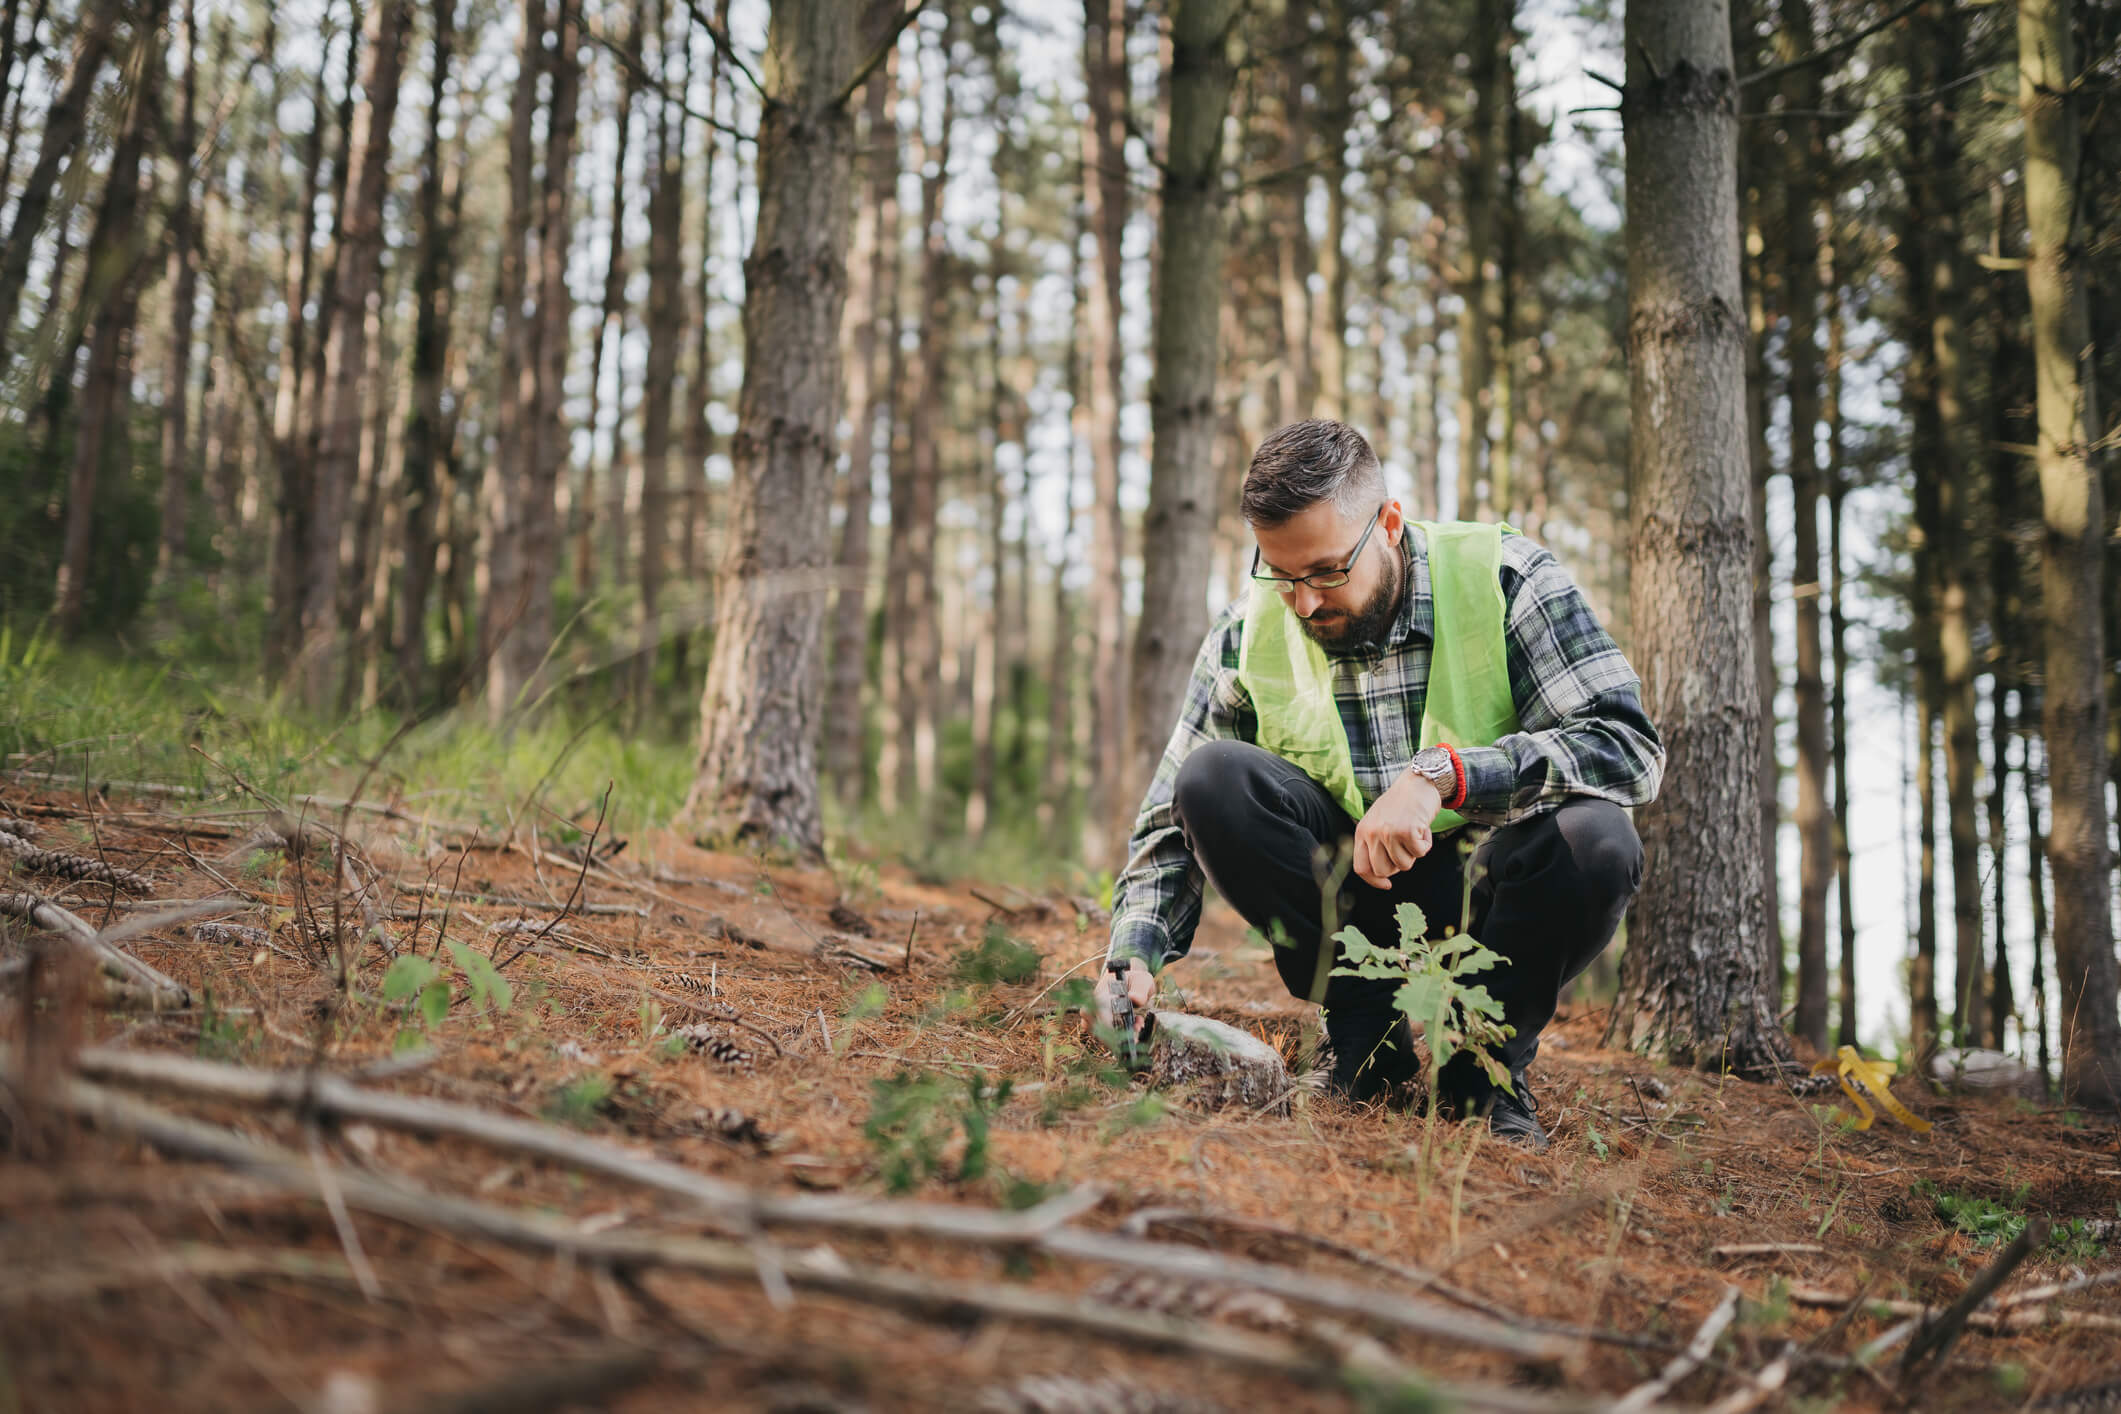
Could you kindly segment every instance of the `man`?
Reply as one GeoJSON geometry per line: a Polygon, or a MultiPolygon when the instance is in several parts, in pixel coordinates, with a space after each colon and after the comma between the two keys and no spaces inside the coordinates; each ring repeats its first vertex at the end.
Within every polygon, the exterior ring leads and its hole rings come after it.
{"type": "MultiPolygon", "coordinates": [[[[1336,853],[1348,862],[1336,914],[1376,945],[1398,944],[1397,904],[1417,903],[1436,937],[1459,924],[1508,961],[1478,975],[1516,1032],[1500,1051],[1515,1084],[1499,1088],[1466,1053],[1441,1070],[1438,1100],[1446,1114],[1484,1114],[1494,1135],[1540,1150],[1548,1143],[1523,1079],[1563,987],[1607,945],[1641,876],[1642,849],[1627,810],[1655,797],[1665,753],[1641,706],[1639,680],[1553,555],[1528,539],[1494,525],[1409,523],[1386,489],[1375,453],[1354,428],[1323,419],[1282,427],[1257,448],[1242,489],[1242,511],[1257,540],[1252,586],[1211,627],[1194,666],[1183,710],[1139,814],[1114,899],[1109,960],[1127,959],[1126,991],[1138,1007],[1150,1001],[1154,974],[1187,952],[1199,917],[1203,875],[1248,922],[1276,941],[1275,964],[1292,994],[1323,1001],[1336,1089],[1358,1101],[1376,1098],[1418,1073],[1411,1031],[1392,1005],[1397,982],[1330,976],[1318,998],[1323,880],[1336,853]],[[1466,869],[1472,874],[1469,916],[1461,916],[1466,869]]],[[[1107,971],[1098,986],[1102,1015],[1115,1016],[1117,980],[1107,971]]]]}

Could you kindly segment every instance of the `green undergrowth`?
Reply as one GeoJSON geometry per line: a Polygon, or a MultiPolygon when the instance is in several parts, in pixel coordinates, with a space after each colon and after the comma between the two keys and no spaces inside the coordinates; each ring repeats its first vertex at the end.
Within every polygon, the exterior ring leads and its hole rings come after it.
{"type": "Polygon", "coordinates": [[[536,812],[550,811],[586,826],[594,818],[608,782],[612,789],[603,832],[622,834],[672,819],[692,778],[692,743],[636,736],[617,713],[561,707],[496,727],[475,707],[457,708],[408,725],[403,714],[376,708],[334,721],[309,714],[269,686],[238,687],[175,663],[130,660],[86,650],[60,650],[45,635],[0,627],[0,750],[9,768],[48,772],[82,787],[113,781],[144,781],[193,789],[212,799],[246,795],[238,780],[279,799],[305,793],[344,795],[359,786],[363,797],[452,822],[502,828],[535,796],[536,812]]]}

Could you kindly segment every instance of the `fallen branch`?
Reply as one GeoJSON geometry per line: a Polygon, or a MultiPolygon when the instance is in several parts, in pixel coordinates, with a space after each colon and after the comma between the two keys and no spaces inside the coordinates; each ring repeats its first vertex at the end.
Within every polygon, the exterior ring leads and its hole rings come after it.
{"type": "Polygon", "coordinates": [[[1497,1350],[1531,1361],[1561,1361],[1575,1348],[1566,1338],[1513,1330],[1497,1321],[1477,1319],[1371,1287],[1298,1273],[1179,1245],[1148,1242],[1063,1226],[1099,1201],[1096,1191],[1079,1189],[1017,1214],[957,1206],[812,1194],[771,1194],[703,1175],[550,1126],[437,1100],[364,1090],[339,1078],[312,1072],[265,1072],[166,1055],[88,1048],[77,1057],[84,1074],[224,1099],[296,1107],[310,1114],[334,1114],[420,1133],[449,1135],[627,1181],[698,1203],[709,1221],[734,1234],[750,1235],[767,1225],[816,1225],[872,1232],[898,1232],[978,1245],[1020,1245],[1082,1260],[1241,1285],[1445,1341],[1497,1350]]]}
{"type": "Polygon", "coordinates": [[[601,1406],[609,1399],[658,1372],[661,1362],[654,1351],[637,1346],[616,1344],[602,1351],[551,1364],[513,1370],[488,1383],[431,1397],[411,1407],[419,1414],[524,1414],[591,1404],[601,1406]]]}
{"type": "Polygon", "coordinates": [[[38,1274],[16,1272],[0,1290],[0,1308],[33,1306],[101,1296],[106,1293],[160,1283],[175,1273],[197,1280],[240,1280],[264,1275],[348,1285],[353,1279],[344,1261],[301,1250],[257,1250],[193,1247],[133,1259],[119,1267],[90,1265],[38,1274]]]}
{"type": "Polygon", "coordinates": [[[2111,1270],[2090,1274],[2060,1283],[2051,1283],[1999,1298],[1995,1304],[1998,1309],[2008,1309],[2035,1302],[2046,1302],[2054,1297],[2087,1289],[2121,1282],[2121,1267],[2111,1270]]]}
{"type": "Polygon", "coordinates": [[[1968,1319],[2029,1255],[2046,1244],[2051,1226],[2044,1218],[2035,1216],[2028,1221],[2015,1238],[1971,1281],[1965,1291],[1932,1323],[1926,1323],[1910,1342],[1900,1362],[1902,1375],[1910,1374],[1924,1358],[1933,1354],[1940,1364],[1967,1323],[1968,1319]]]}
{"type": "Polygon", "coordinates": [[[1728,1244],[1712,1248],[1713,1255],[1721,1257],[1738,1257],[1793,1254],[1824,1254],[1827,1249],[1819,1244],[1795,1242],[1767,1242],[1763,1243],[1728,1244]]]}
{"type": "MultiPolygon", "coordinates": [[[[789,1285],[872,1303],[901,1314],[915,1312],[958,1321],[968,1312],[1062,1328],[1144,1348],[1210,1356],[1246,1366],[1314,1380],[1356,1375],[1373,1382],[1424,1389],[1442,1401],[1518,1414],[1608,1410],[1598,1401],[1427,1379],[1418,1372],[1374,1353],[1363,1367],[1354,1368],[1278,1337],[1109,1307],[1009,1285],[949,1282],[897,1271],[851,1271],[842,1261],[822,1262],[765,1246],[651,1233],[587,1232],[566,1221],[518,1213],[349,1171],[332,1176],[345,1204],[406,1225],[573,1259],[612,1270],[664,1269],[739,1281],[756,1281],[769,1263],[789,1285]]],[[[78,1080],[59,1086],[57,1102],[102,1129],[136,1137],[174,1155],[234,1166],[285,1191],[320,1197],[319,1175],[289,1153],[78,1080]]]]}
{"type": "Polygon", "coordinates": [[[0,913],[22,918],[36,926],[63,938],[92,955],[105,972],[119,981],[144,991],[156,1007],[182,1008],[190,1003],[188,990],[155,968],[106,941],[90,924],[65,908],[32,892],[0,893],[0,913]]]}
{"type": "MultiPolygon", "coordinates": [[[[1968,1328],[2001,1335],[2024,1333],[2050,1324],[2096,1330],[2121,1331],[2121,1317],[2083,1311],[2057,1305],[2028,1303],[1997,1311],[1975,1311],[1966,1318],[1968,1328]]],[[[1920,1321],[1935,1320],[1944,1309],[1910,1301],[1881,1298],[1863,1298],[1862,1304],[1874,1314],[1913,1317],[1920,1321]]],[[[1792,1285],[1789,1290],[1790,1299],[1803,1305],[1825,1308],[1840,1308],[1858,1299],[1851,1295],[1808,1285],[1792,1285]]]]}
{"type": "Polygon", "coordinates": [[[586,902],[571,905],[476,890],[464,890],[428,881],[413,883],[393,879],[393,887],[402,892],[416,893],[479,905],[519,907],[549,912],[628,916],[648,918],[650,910],[630,905],[586,902]]]}
{"type": "Polygon", "coordinates": [[[1747,1377],[1748,1385],[1706,1409],[1703,1414],[1746,1414],[1780,1390],[1787,1380],[1795,1354],[1794,1346],[1786,1344],[1781,1354],[1753,1375],[1747,1377]]]}
{"type": "Polygon", "coordinates": [[[1717,1339],[1734,1318],[1740,1294],[1736,1287],[1727,1286],[1724,1295],[1704,1320],[1685,1349],[1670,1361],[1656,1377],[1637,1386],[1612,1405],[1612,1414],[1634,1414],[1661,1399],[1679,1382],[1709,1359],[1717,1339]]]}

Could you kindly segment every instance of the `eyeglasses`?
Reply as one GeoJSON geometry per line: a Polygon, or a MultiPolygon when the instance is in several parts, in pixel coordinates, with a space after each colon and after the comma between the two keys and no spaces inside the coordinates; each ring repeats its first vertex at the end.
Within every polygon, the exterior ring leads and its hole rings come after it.
{"type": "Polygon", "coordinates": [[[1297,585],[1307,585],[1316,590],[1327,590],[1342,587],[1348,582],[1352,568],[1359,558],[1371,534],[1377,526],[1387,502],[1382,504],[1340,568],[1297,577],[1288,577],[1259,573],[1260,555],[1256,545],[1250,578],[1272,587],[1285,596],[1293,593],[1297,585]]]}

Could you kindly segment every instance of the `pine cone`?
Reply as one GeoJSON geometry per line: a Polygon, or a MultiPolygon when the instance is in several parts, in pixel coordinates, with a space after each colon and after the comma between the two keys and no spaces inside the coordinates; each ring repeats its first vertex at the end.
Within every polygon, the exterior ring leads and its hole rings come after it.
{"type": "Polygon", "coordinates": [[[33,822],[9,816],[0,815],[0,832],[6,832],[25,840],[34,839],[37,830],[33,822]]]}
{"type": "Polygon", "coordinates": [[[1056,1375],[1029,1376],[985,1391],[976,1404],[980,1414],[1223,1414],[1222,1407],[1203,1400],[1151,1390],[1116,1378],[1088,1380],[1056,1375]]]}
{"type": "Polygon", "coordinates": [[[715,1062],[734,1069],[751,1069],[755,1063],[755,1055],[711,1025],[701,1024],[677,1029],[674,1034],[685,1039],[695,1051],[702,1053],[715,1062]]]}
{"type": "Polygon", "coordinates": [[[20,867],[30,872],[72,880],[108,883],[131,892],[146,894],[153,892],[153,883],[144,876],[100,860],[74,854],[40,849],[19,835],[0,830],[0,850],[15,857],[20,867]]]}
{"type": "Polygon", "coordinates": [[[263,929],[241,925],[218,922],[204,922],[191,925],[188,932],[195,940],[206,943],[250,947],[263,947],[269,943],[270,935],[263,929]]]}
{"type": "Polygon", "coordinates": [[[1091,1299],[1131,1309],[1152,1311],[1176,1317],[1217,1321],[1265,1331],[1288,1332],[1299,1329],[1298,1317],[1281,1299],[1266,1292],[1138,1272],[1118,1274],[1102,1279],[1088,1290],[1091,1299]]]}

